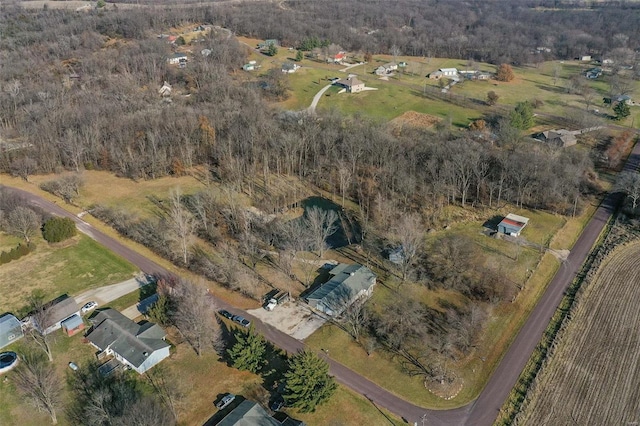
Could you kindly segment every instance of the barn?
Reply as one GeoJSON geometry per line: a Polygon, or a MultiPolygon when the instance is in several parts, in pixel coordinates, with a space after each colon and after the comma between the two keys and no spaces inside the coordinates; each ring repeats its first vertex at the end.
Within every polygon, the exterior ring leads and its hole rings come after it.
{"type": "Polygon", "coordinates": [[[529,218],[513,214],[510,213],[502,219],[502,220],[498,225],[498,232],[507,235],[515,236],[519,236],[522,230],[525,228],[529,221],[529,218]]]}

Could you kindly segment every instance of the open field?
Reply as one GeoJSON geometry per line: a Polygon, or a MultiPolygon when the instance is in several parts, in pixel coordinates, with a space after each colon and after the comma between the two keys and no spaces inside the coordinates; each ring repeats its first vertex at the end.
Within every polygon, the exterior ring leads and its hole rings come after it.
{"type": "Polygon", "coordinates": [[[624,425],[637,423],[640,410],[640,401],[637,384],[640,379],[640,366],[637,355],[640,349],[640,338],[636,330],[640,327],[640,312],[636,307],[640,292],[637,284],[640,274],[637,260],[640,256],[640,242],[636,241],[614,252],[602,266],[596,278],[582,296],[567,328],[561,335],[555,352],[538,377],[530,402],[521,415],[518,424],[531,425],[617,424],[624,425]]]}
{"type": "Polygon", "coordinates": [[[0,277],[0,313],[7,311],[14,311],[25,305],[27,294],[36,289],[42,290],[46,298],[50,299],[65,293],[73,295],[87,289],[116,283],[130,278],[138,271],[134,266],[81,233],[72,239],[52,246],[40,238],[35,239],[36,250],[26,256],[3,265],[0,277]]]}

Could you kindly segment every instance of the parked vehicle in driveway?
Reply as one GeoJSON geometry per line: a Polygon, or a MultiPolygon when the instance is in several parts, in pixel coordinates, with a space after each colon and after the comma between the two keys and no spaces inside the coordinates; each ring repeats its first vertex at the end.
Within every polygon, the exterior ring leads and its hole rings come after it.
{"type": "Polygon", "coordinates": [[[274,397],[274,398],[270,406],[270,409],[275,412],[281,410],[285,405],[285,401],[282,395],[278,394],[274,397]]]}
{"type": "Polygon", "coordinates": [[[252,323],[250,321],[241,316],[237,315],[236,315],[231,319],[235,322],[239,324],[244,327],[250,327],[248,326],[252,323]]]}
{"type": "Polygon", "coordinates": [[[222,316],[228,319],[234,320],[233,319],[234,315],[229,312],[226,310],[220,310],[218,313],[222,316]]]}
{"type": "Polygon", "coordinates": [[[87,302],[81,309],[81,311],[83,314],[88,312],[94,309],[98,306],[97,302],[93,301],[89,301],[91,302],[87,302]]]}
{"type": "Polygon", "coordinates": [[[223,409],[233,402],[235,398],[235,395],[228,393],[217,403],[215,404],[218,409],[221,410],[223,409]]]}
{"type": "Polygon", "coordinates": [[[280,291],[270,298],[265,306],[265,310],[271,311],[276,308],[276,306],[283,304],[287,301],[289,300],[290,296],[289,292],[285,291],[280,291]]]}

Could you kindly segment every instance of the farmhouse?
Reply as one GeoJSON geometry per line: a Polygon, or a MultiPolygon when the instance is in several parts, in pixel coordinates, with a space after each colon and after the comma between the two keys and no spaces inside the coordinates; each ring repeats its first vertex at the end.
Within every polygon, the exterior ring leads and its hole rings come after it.
{"type": "Polygon", "coordinates": [[[603,98],[603,102],[606,104],[614,105],[620,102],[624,102],[628,105],[632,105],[633,103],[630,96],[628,95],[618,95],[616,96],[603,98]]]}
{"type": "Polygon", "coordinates": [[[305,297],[309,305],[315,309],[324,313],[330,316],[338,315],[349,305],[361,298],[367,298],[371,296],[374,287],[376,283],[376,276],[370,269],[358,264],[349,265],[340,263],[329,272],[332,276],[330,280],[314,290],[305,297]]]}
{"type": "Polygon", "coordinates": [[[589,55],[583,55],[578,58],[579,60],[585,62],[593,60],[591,59],[593,58],[589,55]]]}
{"type": "Polygon", "coordinates": [[[343,79],[338,80],[333,84],[344,87],[348,93],[355,93],[363,91],[365,87],[364,83],[353,76],[343,79]]]}
{"type": "Polygon", "coordinates": [[[458,73],[457,69],[455,68],[442,68],[437,71],[433,72],[428,75],[429,78],[432,79],[438,80],[443,77],[457,77],[458,73]]]}
{"type": "Polygon", "coordinates": [[[529,218],[509,213],[498,225],[498,232],[507,235],[515,236],[519,236],[522,230],[525,228],[529,221],[529,218]]]}
{"type": "Polygon", "coordinates": [[[491,78],[491,74],[489,73],[479,71],[475,70],[461,70],[457,73],[459,74],[463,77],[468,80],[488,80],[491,78]]]}
{"type": "Polygon", "coordinates": [[[341,63],[346,59],[346,54],[344,51],[340,51],[334,55],[329,55],[327,58],[327,62],[330,63],[340,64],[341,63]]]}
{"type": "Polygon", "coordinates": [[[188,59],[186,54],[182,53],[175,53],[168,57],[167,62],[172,65],[186,63],[188,59]]]}
{"type": "Polygon", "coordinates": [[[99,312],[91,321],[94,325],[86,337],[93,346],[106,355],[113,355],[115,359],[128,366],[141,374],[153,367],[169,355],[169,344],[165,341],[166,333],[158,325],[151,323],[137,324],[116,310],[110,308],[99,312]]]}
{"type": "Polygon", "coordinates": [[[375,73],[377,75],[386,75],[390,74],[398,69],[398,65],[394,62],[392,62],[387,64],[379,66],[380,67],[376,68],[375,73]]]}
{"type": "Polygon", "coordinates": [[[602,74],[603,72],[602,68],[598,67],[596,67],[586,71],[585,76],[589,79],[595,79],[599,78],[602,74]]]}
{"type": "Polygon", "coordinates": [[[550,130],[534,135],[534,138],[541,141],[557,147],[567,147],[571,146],[576,145],[577,141],[576,137],[574,132],[564,129],[560,129],[558,130],[550,130]]]}
{"type": "Polygon", "coordinates": [[[6,346],[23,337],[24,335],[20,321],[13,315],[9,314],[4,314],[0,319],[0,349],[6,346]]]}
{"type": "Polygon", "coordinates": [[[258,44],[258,49],[265,49],[272,45],[278,47],[279,45],[279,41],[276,39],[268,39],[258,44]]]}
{"type": "Polygon", "coordinates": [[[48,303],[42,307],[40,311],[34,314],[32,323],[34,327],[45,334],[48,334],[61,328],[64,321],[74,316],[80,316],[80,309],[74,298],[64,295],[48,303]],[[43,322],[40,325],[37,321],[43,322]]]}
{"type": "Polygon", "coordinates": [[[295,73],[300,67],[299,65],[291,62],[286,62],[282,65],[281,70],[284,73],[295,73]]]}

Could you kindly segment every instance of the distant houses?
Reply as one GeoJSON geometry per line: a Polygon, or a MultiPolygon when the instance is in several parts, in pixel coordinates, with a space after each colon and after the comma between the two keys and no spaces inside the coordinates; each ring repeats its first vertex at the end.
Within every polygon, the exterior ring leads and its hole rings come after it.
{"type": "Polygon", "coordinates": [[[329,63],[340,64],[346,59],[346,54],[343,50],[333,55],[329,55],[327,58],[327,62],[329,63]]]}
{"type": "Polygon", "coordinates": [[[438,70],[429,74],[428,77],[431,79],[438,80],[444,77],[449,78],[457,77],[458,75],[458,70],[455,68],[442,68],[438,70]]]}
{"type": "Polygon", "coordinates": [[[279,41],[276,39],[268,39],[263,42],[259,43],[258,44],[257,46],[258,50],[265,50],[269,48],[271,46],[279,47],[280,45],[279,41]]]}
{"type": "Polygon", "coordinates": [[[245,63],[242,68],[245,71],[252,71],[256,70],[260,68],[260,65],[257,65],[256,61],[255,60],[251,60],[253,61],[249,61],[246,65],[245,63]]]}
{"type": "Polygon", "coordinates": [[[393,72],[398,70],[398,66],[395,62],[391,62],[380,66],[374,71],[376,75],[383,76],[388,75],[393,73],[393,72]]]}
{"type": "Polygon", "coordinates": [[[595,67],[586,71],[585,76],[589,79],[596,79],[603,75],[603,69],[599,67],[595,67]]]}
{"type": "Polygon", "coordinates": [[[178,52],[171,55],[167,58],[167,62],[172,65],[178,65],[181,67],[185,67],[188,60],[188,58],[186,54],[178,52]]]}
{"type": "Polygon", "coordinates": [[[301,66],[292,62],[286,62],[282,64],[281,71],[288,74],[295,73],[300,67],[301,66]]]}
{"type": "Polygon", "coordinates": [[[477,70],[459,70],[458,74],[468,80],[480,80],[484,81],[489,80],[493,77],[491,73],[484,72],[477,70]]]}

